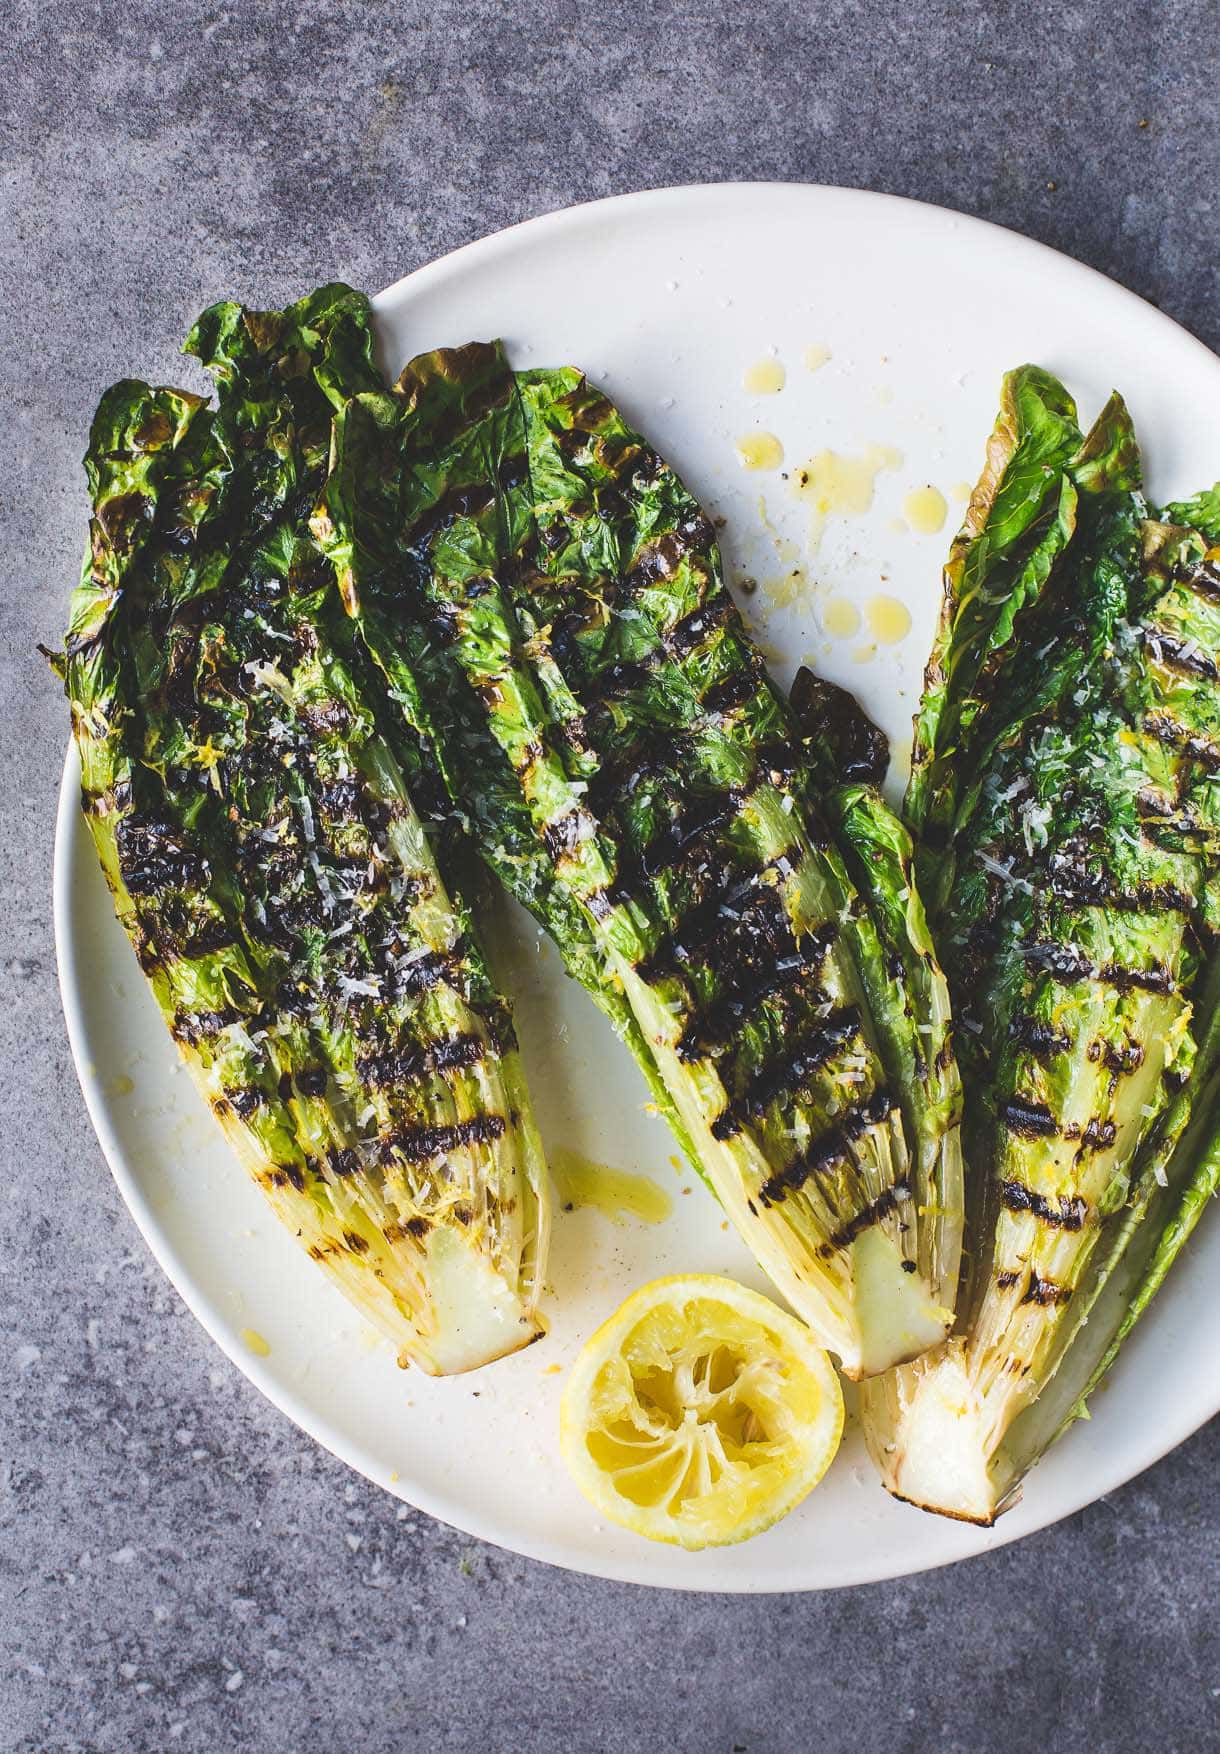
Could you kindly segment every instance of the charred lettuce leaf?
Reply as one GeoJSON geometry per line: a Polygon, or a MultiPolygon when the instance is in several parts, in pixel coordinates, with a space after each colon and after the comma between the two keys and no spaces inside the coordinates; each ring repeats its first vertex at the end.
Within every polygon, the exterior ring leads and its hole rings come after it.
{"type": "Polygon", "coordinates": [[[314,528],[333,559],[341,596],[411,723],[425,725],[454,799],[480,798],[480,849],[510,890],[549,927],[570,967],[616,1020],[684,1146],[763,1266],[854,1376],[914,1355],[945,1333],[956,1270],[952,1224],[930,1196],[928,1162],[907,1137],[902,1093],[889,1078],[866,955],[878,955],[874,928],[818,802],[792,712],[769,679],[725,587],[713,529],[676,475],[596,388],[572,369],[512,374],[500,347],[477,344],[413,360],[392,395],[357,396],[336,417],[331,473],[314,528]]]}
{"type": "Polygon", "coordinates": [[[933,1283],[946,1286],[956,1277],[961,1259],[965,1189],[961,1139],[962,1095],[947,982],[938,960],[916,878],[914,848],[908,829],[880,794],[890,755],[886,738],[848,692],[801,668],[790,695],[808,761],[805,782],[826,815],[863,905],[843,928],[853,935],[856,959],[867,987],[889,1081],[900,1094],[906,1128],[930,1202],[920,1241],[928,1253],[924,1267],[933,1283]]]}
{"type": "MultiPolygon", "coordinates": [[[[980,582],[992,625],[1008,630],[981,665],[974,620],[943,633],[928,707],[922,713],[908,810],[932,869],[930,916],[954,998],[966,1091],[968,1285],[961,1301],[958,1333],[938,1352],[869,1388],[864,1415],[871,1448],[891,1491],[948,1514],[988,1523],[1016,1497],[1023,1474],[1072,1415],[1152,1291],[1206,1182],[1206,1098],[1212,1076],[1217,853],[1214,774],[1219,768],[1220,579],[1202,533],[1152,519],[1139,490],[1137,451],[1125,411],[1114,397],[1084,444],[1040,453],[1043,565],[992,565],[974,517],[953,551],[980,582]],[[1074,495],[1072,529],[1055,520],[1074,495]]],[[[1018,441],[994,471],[994,449],[975,501],[1032,503],[1031,475],[1018,441]]],[[[1038,373],[1039,393],[1064,421],[1067,395],[1038,373]]]]}
{"type": "Polygon", "coordinates": [[[312,1256],[408,1359],[435,1373],[470,1368],[534,1339],[548,1220],[544,1174],[508,1009],[491,979],[467,905],[448,887],[424,819],[438,800],[420,744],[384,699],[384,685],[335,600],[330,569],[311,538],[307,520],[326,473],[333,402],[376,386],[366,299],[343,286],[328,286],[280,313],[219,304],[203,314],[186,345],[219,380],[219,403],[129,380],[106,393],[96,414],[86,466],[93,500],[91,541],[62,664],[82,766],[82,803],[118,912],[185,1060],[244,1163],[312,1256]]]}

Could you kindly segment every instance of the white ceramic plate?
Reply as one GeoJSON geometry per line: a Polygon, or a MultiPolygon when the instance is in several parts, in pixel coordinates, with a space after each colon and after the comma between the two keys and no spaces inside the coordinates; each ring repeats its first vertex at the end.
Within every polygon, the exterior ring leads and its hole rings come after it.
{"type": "MultiPolygon", "coordinates": [[[[375,301],[387,367],[426,347],[502,335],[518,364],[578,362],[656,442],[713,512],[723,517],[729,575],[762,581],[748,608],[785,682],[804,653],[854,689],[903,748],[938,597],[938,567],[955,515],[954,488],[976,476],[1004,369],[1030,359],[1061,373],[1090,417],[1114,383],[1128,396],[1145,449],[1154,496],[1196,490],[1220,472],[1220,361],[1153,308],[1081,266],[1017,236],[947,212],[869,193],[789,185],[723,185],[628,196],[545,217],[467,247],[397,283],[375,301]],[[782,440],[789,470],[828,448],[851,459],[891,446],[869,509],[830,518],[814,552],[810,512],[778,472],[745,472],[734,441],[760,427],[782,440]],[[829,637],[821,621],[832,593],[865,607],[877,591],[906,602],[915,624],[908,639],[868,658],[866,637],[829,637]],[[942,533],[900,528],[907,493],[931,483],[951,502],[942,533]],[[779,394],[748,394],[742,374],[766,356],[783,363],[787,383],[779,394]],[[775,604],[795,566],[809,581],[786,608],[775,604]],[[809,349],[830,352],[820,370],[804,364],[809,349]]],[[[758,1272],[689,1170],[673,1171],[667,1130],[644,1110],[644,1088],[627,1056],[521,915],[516,922],[520,1022],[545,1137],[669,1187],[674,1211],[662,1225],[612,1221],[593,1209],[557,1214],[546,1341],[475,1376],[439,1382],[403,1372],[265,1209],[191,1087],[115,919],[76,805],[77,767],[69,756],[58,824],[55,901],[62,988],[70,1036],[89,1110],[116,1180],[149,1244],[187,1303],[237,1365],[295,1422],[371,1480],[472,1535],[580,1571],[649,1584],[724,1591],[807,1589],[887,1578],[985,1551],[1063,1517],[1146,1468],[1218,1410],[1215,1334],[1220,1324],[1220,1225],[1206,1223],[1097,1401],[1092,1423],[1078,1426],[1028,1481],[1025,1501],[988,1533],[932,1517],[886,1499],[852,1429],[825,1483],[782,1526],[741,1548],[691,1555],[652,1545],[600,1522],[565,1475],[555,1441],[562,1374],[585,1336],[641,1281],[680,1269],[726,1272],[765,1289],[758,1272]]]]}

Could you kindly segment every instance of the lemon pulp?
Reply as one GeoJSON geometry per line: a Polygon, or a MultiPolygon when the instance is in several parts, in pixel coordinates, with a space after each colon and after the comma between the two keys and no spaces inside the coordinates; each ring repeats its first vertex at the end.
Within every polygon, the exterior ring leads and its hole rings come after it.
{"type": "Polygon", "coordinates": [[[564,1390],[560,1428],[563,1453],[577,1483],[604,1515],[642,1535],[692,1549],[740,1541],[770,1526],[795,1506],[820,1479],[838,1447],[843,1421],[842,1399],[834,1370],[805,1327],[766,1298],[725,1279],[700,1274],[655,1281],[634,1294],[586,1344],[564,1390]]]}

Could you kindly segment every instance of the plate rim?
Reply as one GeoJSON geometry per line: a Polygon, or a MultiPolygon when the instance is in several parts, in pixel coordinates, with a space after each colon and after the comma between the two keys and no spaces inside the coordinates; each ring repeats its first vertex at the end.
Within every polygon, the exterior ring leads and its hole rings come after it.
{"type": "MultiPolygon", "coordinates": [[[[75,964],[75,922],[71,896],[72,876],[84,829],[79,803],[79,756],[69,738],[56,809],[52,886],[52,912],[58,982],[71,1054],[87,1112],[108,1169],[147,1247],[187,1308],[233,1365],[295,1426],[352,1469],[404,1503],[477,1540],[574,1573],[652,1589],[742,1595],[814,1592],[896,1580],[992,1552],[1059,1523],[1146,1472],[1220,1413],[1220,1379],[1209,1411],[1199,1402],[1184,1419],[1126,1447],[1119,1472],[1098,1486],[1095,1474],[1083,1491],[1066,1493],[1046,1515],[1008,1531],[1002,1518],[975,1551],[903,1562],[900,1550],[853,1575],[794,1582],[747,1575],[730,1585],[675,1576],[641,1576],[629,1559],[567,1554],[562,1545],[518,1537],[464,1505],[455,1505],[413,1482],[389,1478],[342,1428],[303,1403],[291,1385],[238,1345],[176,1251],[128,1163],[100,1083],[88,1075],[88,1034],[75,964]]],[[[727,181],[673,185],[613,195],[550,210],[470,241],[400,277],[370,299],[375,316],[472,263],[488,264],[522,243],[611,213],[618,220],[642,209],[710,205],[729,196],[771,201],[811,196],[831,202],[899,211],[908,223],[933,223],[961,233],[986,233],[991,247],[1038,257],[1057,276],[1084,277],[1094,295],[1119,306],[1138,306],[1143,318],[1198,352],[1200,366],[1220,371],[1220,359],[1195,334],[1142,297],[1084,262],[1011,228],[940,205],[880,191],[797,181],[727,181]]]]}
{"type": "Polygon", "coordinates": [[[1007,225],[942,204],[885,191],[842,185],[778,179],[729,179],[721,181],[666,185],[574,202],[515,222],[460,245],[416,267],[370,297],[374,315],[412,290],[424,290],[454,267],[478,256],[489,260],[518,243],[522,234],[541,237],[564,226],[609,212],[622,213],[637,208],[711,204],[725,196],[746,194],[764,201],[791,195],[810,195],[843,205],[866,204],[901,214],[913,222],[930,215],[938,223],[987,235],[995,248],[1037,253],[1054,273],[1086,276],[1108,303],[1139,305],[1144,316],[1192,344],[1205,365],[1220,366],[1220,356],[1181,322],[1167,314],[1147,298],[1079,258],[1007,225]]]}

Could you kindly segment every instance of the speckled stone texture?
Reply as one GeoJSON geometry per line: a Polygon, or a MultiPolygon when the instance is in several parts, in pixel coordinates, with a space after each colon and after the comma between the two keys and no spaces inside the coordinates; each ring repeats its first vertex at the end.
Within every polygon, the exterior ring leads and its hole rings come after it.
{"type": "Polygon", "coordinates": [[[13,3],[0,33],[0,511],[1,925],[4,978],[0,1008],[0,1749],[286,1753],[684,1749],[710,1754],[977,1754],[981,1749],[1193,1752],[1218,1745],[1217,1555],[1220,1428],[1204,1431],[1154,1471],[1061,1527],[954,1570],[831,1596],[737,1599],[656,1594],[574,1577],[477,1545],[397,1503],[345,1470],[264,1403],[208,1341],[150,1260],[107,1174],[76,1088],[56,994],[48,875],[66,712],[32,647],[59,639],[86,513],[79,459],[97,392],[118,375],[175,375],[179,340],[199,307],[225,293],[270,305],[336,275],[373,290],[450,247],[550,207],[633,187],[722,178],[799,178],[888,189],[980,213],[1070,251],[1145,295],[1218,345],[1216,11],[1188,0],[998,5],[700,0],[692,5],[339,4],[13,3]]]}

